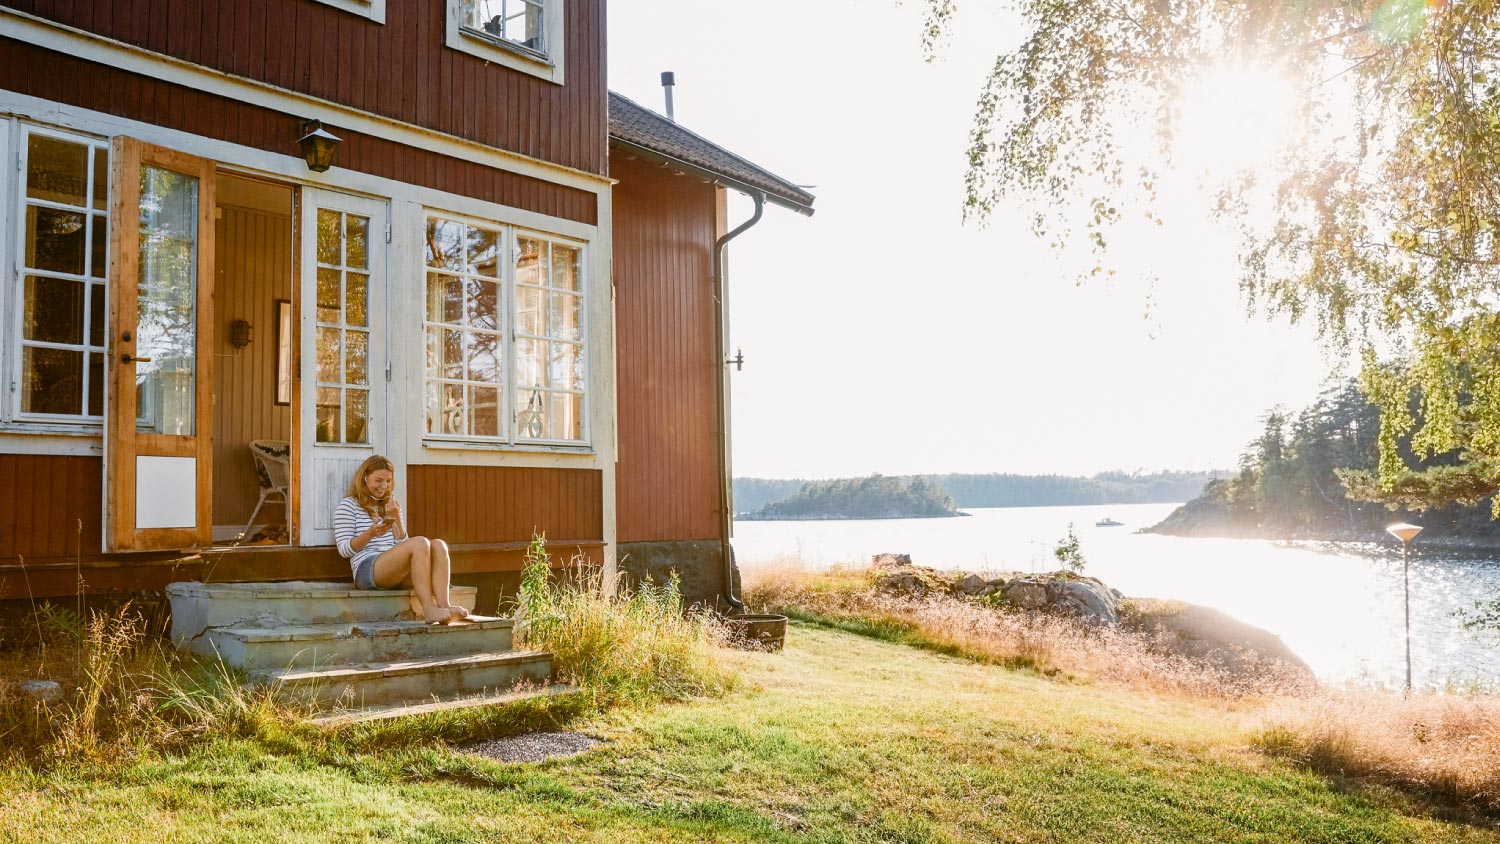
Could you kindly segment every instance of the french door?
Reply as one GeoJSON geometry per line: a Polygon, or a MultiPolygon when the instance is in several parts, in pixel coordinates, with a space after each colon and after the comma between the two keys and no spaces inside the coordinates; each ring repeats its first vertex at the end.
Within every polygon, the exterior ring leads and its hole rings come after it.
{"type": "Polygon", "coordinates": [[[104,550],[108,552],[183,549],[211,544],[213,346],[214,166],[210,161],[126,137],[116,137],[111,144],[111,263],[104,474],[104,550]]]}
{"type": "Polygon", "coordinates": [[[358,465],[370,456],[388,451],[386,391],[388,376],[385,322],[387,294],[387,205],[380,201],[312,188],[303,188],[299,306],[300,369],[299,474],[302,485],[299,542],[304,545],[333,545],[332,515],[358,465]]]}

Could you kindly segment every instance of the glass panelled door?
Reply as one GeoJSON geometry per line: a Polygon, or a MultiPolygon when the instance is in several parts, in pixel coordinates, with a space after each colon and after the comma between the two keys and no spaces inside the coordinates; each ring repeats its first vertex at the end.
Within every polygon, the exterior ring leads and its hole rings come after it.
{"type": "Polygon", "coordinates": [[[373,200],[309,188],[305,190],[302,221],[302,278],[300,295],[301,381],[301,475],[303,483],[301,544],[333,544],[332,514],[357,466],[371,454],[386,452],[385,393],[387,378],[385,335],[386,267],[386,204],[373,200]]]}
{"type": "Polygon", "coordinates": [[[112,237],[105,476],[105,551],[176,549],[208,545],[211,540],[211,453],[213,245],[214,169],[212,162],[122,136],[112,143],[111,233],[112,237]]]}

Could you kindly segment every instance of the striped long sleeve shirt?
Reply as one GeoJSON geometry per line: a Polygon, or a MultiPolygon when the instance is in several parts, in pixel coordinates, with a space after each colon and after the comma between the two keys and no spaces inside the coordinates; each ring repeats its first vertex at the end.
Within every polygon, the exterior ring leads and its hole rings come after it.
{"type": "Polygon", "coordinates": [[[373,537],[358,553],[352,548],[352,540],[375,523],[375,519],[352,497],[344,497],[335,508],[333,527],[339,553],[350,560],[351,572],[367,559],[373,559],[402,541],[396,537],[394,529],[373,537]]]}

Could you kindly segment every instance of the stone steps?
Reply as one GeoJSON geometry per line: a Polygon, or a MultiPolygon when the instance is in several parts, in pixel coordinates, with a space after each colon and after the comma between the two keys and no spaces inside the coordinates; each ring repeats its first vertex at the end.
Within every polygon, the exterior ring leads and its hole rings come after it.
{"type": "Polygon", "coordinates": [[[421,704],[494,690],[510,689],[520,684],[545,685],[551,673],[551,654],[531,651],[510,651],[501,653],[482,653],[443,658],[430,658],[381,663],[350,664],[321,669],[292,669],[249,672],[253,685],[276,684],[300,699],[310,700],[322,706],[349,709],[380,706],[421,704]]]}
{"type": "Polygon", "coordinates": [[[512,647],[513,619],[474,616],[469,622],[450,625],[430,625],[417,620],[346,622],[265,628],[255,627],[211,628],[191,642],[190,649],[203,655],[217,655],[226,662],[246,671],[327,666],[339,664],[381,662],[471,653],[505,651],[512,647]]]}
{"type": "Polygon", "coordinates": [[[314,725],[330,728],[385,719],[450,711],[467,708],[509,704],[524,701],[578,693],[579,689],[567,684],[552,684],[538,688],[527,687],[519,691],[487,693],[417,704],[405,704],[381,706],[368,706],[352,710],[337,711],[309,719],[314,725]]]}
{"type": "MultiPolygon", "coordinates": [[[[485,617],[446,625],[425,624],[411,590],[360,590],[347,583],[295,582],[275,583],[207,584],[173,583],[166,588],[172,609],[172,636],[177,646],[219,659],[246,672],[251,685],[273,685],[293,698],[316,704],[318,720],[330,723],[389,717],[441,708],[487,705],[558,692],[548,684],[552,671],[551,654],[513,650],[513,619],[485,617]]],[[[451,600],[472,612],[477,598],[475,588],[454,586],[451,600]]]]}

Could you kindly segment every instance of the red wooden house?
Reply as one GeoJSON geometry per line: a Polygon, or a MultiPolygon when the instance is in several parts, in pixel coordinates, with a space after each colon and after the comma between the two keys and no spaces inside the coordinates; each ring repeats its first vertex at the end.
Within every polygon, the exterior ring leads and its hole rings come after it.
{"type": "Polygon", "coordinates": [[[480,604],[494,606],[534,532],[545,532],[553,549],[638,573],[680,569],[693,599],[723,598],[729,521],[723,242],[731,232],[726,190],[811,214],[812,195],[606,89],[604,0],[251,0],[226,4],[154,0],[14,0],[0,4],[0,474],[0,599],[73,595],[81,578],[86,591],[156,589],[173,580],[233,581],[348,578],[348,567],[331,546],[331,515],[354,466],[374,452],[392,457],[412,531],[449,540],[458,580],[481,586],[480,604]]]}

